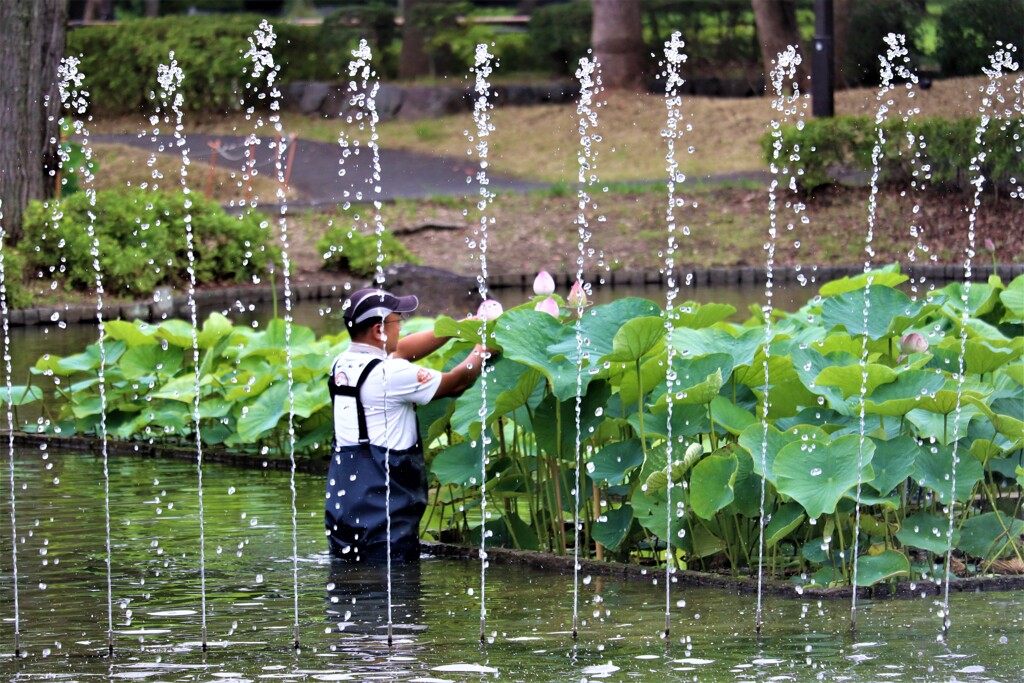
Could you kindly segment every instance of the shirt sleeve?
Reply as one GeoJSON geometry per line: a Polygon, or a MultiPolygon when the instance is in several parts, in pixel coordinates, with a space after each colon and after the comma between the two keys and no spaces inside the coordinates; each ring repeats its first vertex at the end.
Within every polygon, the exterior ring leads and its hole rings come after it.
{"type": "Polygon", "coordinates": [[[418,366],[404,359],[388,358],[383,365],[385,390],[389,400],[404,403],[414,403],[423,405],[432,400],[440,384],[442,373],[438,371],[418,366]]]}

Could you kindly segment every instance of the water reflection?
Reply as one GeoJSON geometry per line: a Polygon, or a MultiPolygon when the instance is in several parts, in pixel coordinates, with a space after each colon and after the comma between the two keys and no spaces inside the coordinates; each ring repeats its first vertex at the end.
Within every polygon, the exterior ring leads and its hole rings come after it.
{"type": "Polygon", "coordinates": [[[294,650],[290,504],[287,473],[237,469],[211,464],[205,469],[210,651],[200,648],[198,528],[193,462],[114,456],[111,465],[112,569],[115,610],[115,654],[107,659],[103,520],[98,457],[30,449],[16,452],[19,573],[23,659],[14,659],[10,518],[0,514],[0,680],[150,680],[173,681],[246,680],[472,680],[577,681],[646,679],[661,681],[846,680],[856,682],[895,680],[1019,681],[1024,629],[1024,602],[1018,593],[952,594],[955,629],[946,643],[940,642],[934,599],[862,602],[857,636],[849,633],[849,603],[774,597],[766,599],[764,637],[753,635],[754,596],[676,586],[671,639],[664,641],[663,573],[630,583],[594,576],[582,580],[580,638],[572,642],[572,578],[521,567],[493,564],[487,574],[488,615],[486,643],[479,643],[479,565],[425,557],[418,563],[395,566],[392,581],[393,645],[387,646],[387,576],[382,567],[332,562],[322,530],[322,476],[298,476],[300,650],[294,650]]]}

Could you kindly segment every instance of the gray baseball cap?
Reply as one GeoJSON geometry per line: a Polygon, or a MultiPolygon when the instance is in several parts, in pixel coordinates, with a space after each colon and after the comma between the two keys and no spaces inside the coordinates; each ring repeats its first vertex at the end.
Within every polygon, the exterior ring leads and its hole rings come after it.
{"type": "Polygon", "coordinates": [[[417,309],[419,302],[416,295],[396,296],[382,289],[366,288],[354,292],[343,305],[344,317],[347,326],[351,327],[371,319],[382,319],[391,313],[408,313],[417,309]]]}

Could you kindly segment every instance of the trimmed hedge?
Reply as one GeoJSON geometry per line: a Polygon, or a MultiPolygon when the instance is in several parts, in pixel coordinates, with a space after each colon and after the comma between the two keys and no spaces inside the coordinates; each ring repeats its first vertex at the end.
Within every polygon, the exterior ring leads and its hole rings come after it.
{"type": "MultiPolygon", "coordinates": [[[[975,140],[980,118],[975,117],[955,120],[932,118],[886,120],[881,126],[885,140],[880,157],[880,176],[883,182],[908,183],[915,170],[908,135],[913,134],[917,145],[925,143],[916,167],[919,175],[924,173],[923,164],[929,164],[928,176],[921,176],[927,186],[966,190],[977,173],[970,169],[971,160],[982,152],[975,140]]],[[[808,192],[820,187],[837,183],[843,174],[871,172],[873,150],[878,138],[874,122],[867,117],[844,116],[808,120],[800,126],[783,126],[782,131],[782,148],[779,156],[790,173],[796,173],[801,191],[808,192]]],[[[980,171],[984,175],[986,188],[1007,189],[1024,176],[1024,158],[1020,141],[1024,132],[1024,118],[991,120],[984,136],[984,158],[979,161],[980,171]]],[[[772,164],[774,138],[768,133],[761,141],[767,164],[772,164]]]]}
{"type": "Polygon", "coordinates": [[[190,216],[194,239],[194,265],[197,284],[234,281],[241,282],[267,273],[271,262],[279,260],[279,250],[271,244],[272,234],[262,213],[249,212],[239,217],[228,214],[217,204],[198,195],[186,195],[177,193],[131,190],[97,192],[95,206],[90,205],[88,193],[80,192],[50,203],[32,202],[25,214],[23,244],[33,245],[33,250],[25,252],[24,273],[35,275],[48,291],[50,282],[56,282],[67,291],[92,291],[96,285],[92,240],[87,231],[91,212],[94,232],[99,245],[99,262],[105,291],[115,297],[134,298],[146,297],[160,286],[183,287],[189,282],[185,217],[190,216]]]}
{"type": "MultiPolygon", "coordinates": [[[[259,25],[261,18],[251,15],[207,15],[128,20],[116,25],[90,26],[76,29],[67,34],[67,54],[81,56],[81,67],[95,114],[123,114],[150,108],[148,102],[157,86],[157,66],[167,63],[171,49],[184,74],[182,92],[186,109],[226,111],[241,109],[242,94],[245,88],[244,70],[248,63],[243,56],[249,48],[248,39],[259,25]]],[[[351,49],[357,46],[358,40],[328,42],[321,39],[322,27],[281,23],[274,26],[277,42],[274,51],[274,62],[281,65],[280,83],[307,80],[335,80],[347,66],[351,49]]]]}

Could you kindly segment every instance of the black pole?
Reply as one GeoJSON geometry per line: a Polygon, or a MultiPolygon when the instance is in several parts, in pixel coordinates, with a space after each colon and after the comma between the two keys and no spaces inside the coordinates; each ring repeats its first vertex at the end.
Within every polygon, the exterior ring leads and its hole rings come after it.
{"type": "Polygon", "coordinates": [[[812,99],[812,112],[815,117],[830,117],[834,115],[834,25],[832,0],[815,0],[815,34],[813,40],[811,63],[812,69],[811,85],[812,99]]]}

